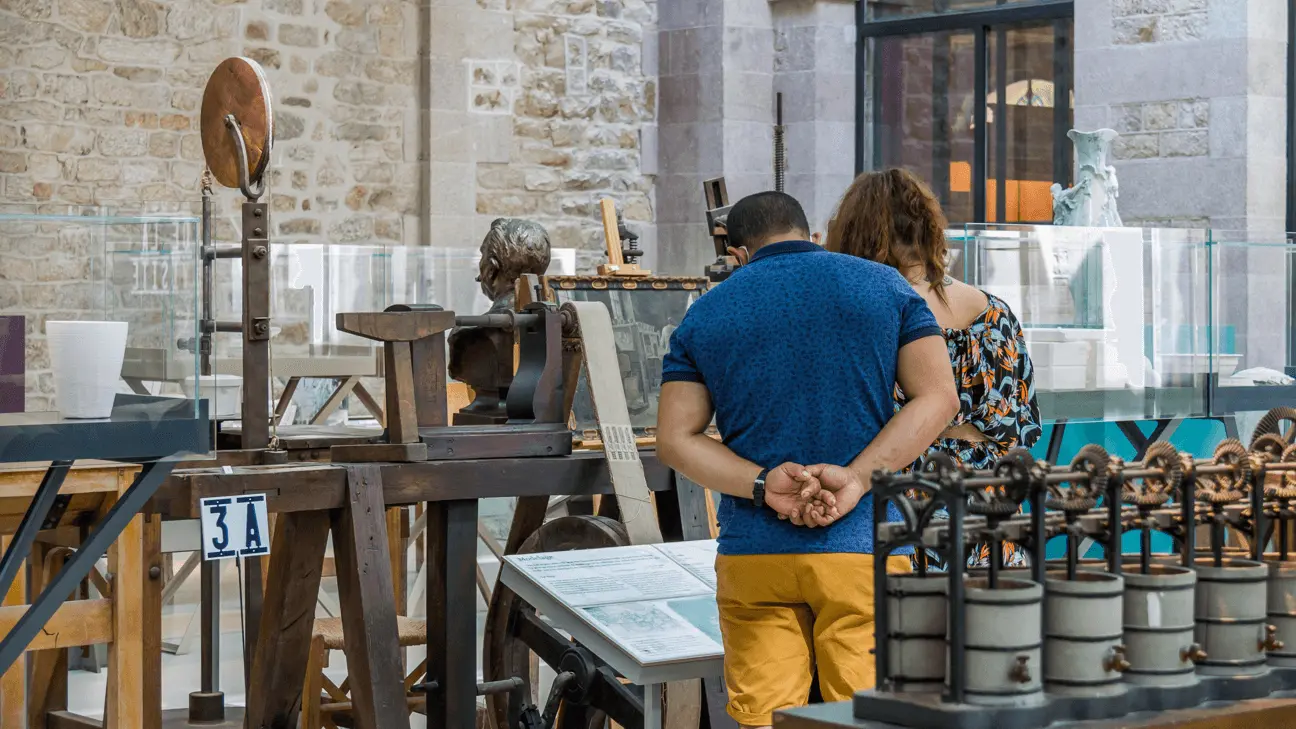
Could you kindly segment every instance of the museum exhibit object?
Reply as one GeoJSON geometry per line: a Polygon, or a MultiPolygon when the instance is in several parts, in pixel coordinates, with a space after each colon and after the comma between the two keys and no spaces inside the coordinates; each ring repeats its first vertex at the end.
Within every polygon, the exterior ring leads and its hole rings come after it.
{"type": "Polygon", "coordinates": [[[1291,565],[1289,530],[1296,524],[1290,484],[1296,483],[1296,410],[1280,407],[1263,418],[1248,446],[1232,438],[1220,442],[1209,459],[1194,459],[1162,441],[1152,445],[1143,461],[1124,462],[1095,445],[1086,446],[1068,466],[1053,466],[1016,449],[988,471],[965,470],[945,456],[931,456],[918,471],[897,475],[878,472],[873,479],[876,550],[877,689],[858,693],[849,709],[843,703],[832,716],[813,708],[789,712],[797,722],[937,728],[1003,727],[1037,729],[1059,722],[1113,719],[1141,712],[1183,709],[1214,701],[1243,701],[1296,689],[1296,672],[1289,668],[1291,565]],[[902,547],[923,547],[915,574],[886,575],[885,558],[902,547]],[[1029,569],[1004,569],[998,544],[1006,539],[1024,545],[1032,555],[1029,569]],[[990,561],[985,569],[968,569],[964,555],[969,545],[988,540],[990,561]],[[1087,537],[1106,547],[1103,560],[1084,560],[1077,545],[1087,537]],[[1052,537],[1066,538],[1065,558],[1047,560],[1043,544],[1052,537]],[[1170,555],[1151,551],[1154,532],[1168,534],[1175,547],[1170,555]],[[928,571],[927,550],[939,556],[949,573],[928,571]],[[1246,536],[1246,549],[1228,546],[1226,530],[1246,536]],[[900,508],[902,521],[883,524],[889,503],[900,508]],[[1121,544],[1125,533],[1135,536],[1138,549],[1122,555],[1121,544]],[[933,517],[942,505],[949,510],[949,521],[933,517]],[[1199,529],[1210,536],[1199,544],[1199,529]]]}
{"type": "Polygon", "coordinates": [[[1051,186],[1054,203],[1054,225],[1061,226],[1105,227],[1123,227],[1117,208],[1119,189],[1115,168],[1109,162],[1113,143],[1120,135],[1112,129],[1101,129],[1091,132],[1083,132],[1073,129],[1066,134],[1074,144],[1078,163],[1076,184],[1064,191],[1059,183],[1051,186]]]}

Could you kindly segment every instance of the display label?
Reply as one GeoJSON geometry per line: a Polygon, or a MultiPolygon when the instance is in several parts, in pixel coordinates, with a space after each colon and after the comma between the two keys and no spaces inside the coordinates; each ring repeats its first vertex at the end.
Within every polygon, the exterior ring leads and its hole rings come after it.
{"type": "Polygon", "coordinates": [[[612,424],[601,427],[606,456],[609,461],[633,462],[639,460],[637,447],[632,427],[624,424],[612,424]]]}
{"type": "Polygon", "coordinates": [[[532,583],[572,611],[573,615],[619,646],[642,665],[667,662],[717,658],[724,653],[714,592],[716,541],[705,541],[506,556],[505,560],[532,583]]]}
{"type": "Polygon", "coordinates": [[[203,558],[207,561],[268,555],[270,551],[269,521],[265,494],[254,494],[236,497],[213,497],[200,499],[200,508],[203,558]]]}

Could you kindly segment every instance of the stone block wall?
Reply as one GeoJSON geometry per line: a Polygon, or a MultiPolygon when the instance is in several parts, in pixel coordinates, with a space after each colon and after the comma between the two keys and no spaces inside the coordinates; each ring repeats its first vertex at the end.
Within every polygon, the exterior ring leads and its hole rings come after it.
{"type": "Polygon", "coordinates": [[[1109,126],[1123,133],[1114,152],[1121,183],[1121,212],[1126,221],[1205,220],[1214,228],[1281,231],[1285,219],[1286,131],[1286,3],[1276,0],[1076,0],[1075,125],[1082,130],[1109,126]]]}
{"type": "Polygon", "coordinates": [[[430,190],[429,240],[480,240],[493,217],[528,217],[546,226],[554,246],[581,249],[578,270],[587,270],[606,257],[597,203],[604,197],[613,197],[651,258],[656,246],[654,183],[655,154],[653,124],[657,116],[656,43],[656,0],[451,0],[432,6],[428,62],[430,77],[430,190]]]}
{"type": "MultiPolygon", "coordinates": [[[[1287,3],[1278,0],[1076,0],[1076,126],[1085,130],[1109,126],[1123,133],[1113,160],[1120,179],[1120,210],[1127,225],[1210,228],[1227,239],[1280,241],[1285,221],[1287,193],[1286,116],[1287,3]]],[[[1245,355],[1240,366],[1282,369],[1285,363],[1287,292],[1281,281],[1258,285],[1287,266],[1286,253],[1276,248],[1238,247],[1215,249],[1216,296],[1212,307],[1216,332],[1231,328],[1237,352],[1245,355]]]]}

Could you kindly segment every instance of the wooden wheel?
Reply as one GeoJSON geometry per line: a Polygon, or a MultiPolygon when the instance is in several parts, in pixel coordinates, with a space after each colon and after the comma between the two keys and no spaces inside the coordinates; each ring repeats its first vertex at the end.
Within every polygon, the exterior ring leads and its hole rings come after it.
{"type": "MultiPolygon", "coordinates": [[[[534,609],[502,584],[498,584],[492,594],[485,625],[483,655],[483,677],[485,681],[493,681],[515,676],[522,678],[533,703],[537,701],[538,662],[530,650],[510,629],[520,611],[534,609]]],[[[631,542],[622,524],[614,520],[596,516],[565,516],[548,522],[530,536],[517,551],[521,554],[627,546],[631,542]]],[[[507,695],[488,696],[488,715],[493,729],[511,729],[507,695]]]]}

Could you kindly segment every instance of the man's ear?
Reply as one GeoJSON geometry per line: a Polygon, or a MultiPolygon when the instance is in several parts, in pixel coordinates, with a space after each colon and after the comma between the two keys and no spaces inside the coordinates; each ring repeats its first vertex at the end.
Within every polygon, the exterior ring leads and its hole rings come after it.
{"type": "Polygon", "coordinates": [[[811,240],[817,245],[822,245],[821,238],[821,233],[816,232],[811,235],[811,240]]]}
{"type": "Polygon", "coordinates": [[[750,254],[745,246],[738,247],[730,246],[726,249],[729,254],[737,259],[739,267],[745,265],[750,261],[750,254]]]}

